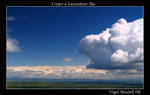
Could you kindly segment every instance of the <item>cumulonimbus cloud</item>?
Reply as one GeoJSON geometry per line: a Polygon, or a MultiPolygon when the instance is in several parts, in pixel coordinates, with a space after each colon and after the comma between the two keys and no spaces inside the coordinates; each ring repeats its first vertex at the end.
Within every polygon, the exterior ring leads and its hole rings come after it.
{"type": "Polygon", "coordinates": [[[143,65],[143,52],[144,54],[143,47],[143,18],[135,20],[136,21],[131,22],[127,22],[125,19],[121,18],[114,24],[113,24],[111,28],[107,28],[106,30],[101,32],[101,33],[93,35],[94,34],[88,35],[82,39],[81,40],[79,44],[79,52],[88,56],[90,59],[91,60],[89,65],[87,65],[87,68],[107,69],[141,69],[143,65]]]}

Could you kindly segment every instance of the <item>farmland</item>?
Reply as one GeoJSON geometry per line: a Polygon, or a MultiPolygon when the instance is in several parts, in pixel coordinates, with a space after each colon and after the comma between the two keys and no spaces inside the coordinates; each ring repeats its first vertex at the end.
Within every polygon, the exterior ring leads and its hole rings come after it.
{"type": "Polygon", "coordinates": [[[8,90],[10,88],[142,88],[142,85],[137,85],[121,84],[99,84],[93,83],[95,84],[91,83],[93,84],[87,83],[73,83],[67,82],[69,83],[65,82],[29,82],[25,81],[27,82],[23,82],[19,81],[21,82],[7,82],[7,86],[8,90]]]}

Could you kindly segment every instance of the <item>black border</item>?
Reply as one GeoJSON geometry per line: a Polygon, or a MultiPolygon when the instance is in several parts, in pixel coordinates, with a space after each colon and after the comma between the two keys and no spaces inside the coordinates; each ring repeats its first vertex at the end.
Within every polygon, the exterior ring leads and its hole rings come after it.
{"type": "MultiPolygon", "coordinates": [[[[109,94],[109,90],[107,89],[100,89],[102,90],[94,89],[83,89],[85,90],[77,89],[66,89],[68,90],[60,89],[59,90],[57,89],[53,90],[49,89],[48,90],[44,89],[34,89],[36,90],[30,89],[29,90],[25,89],[19,90],[15,89],[11,90],[12,89],[6,89],[6,6],[51,6],[51,2],[65,2],[63,3],[70,2],[89,2],[93,2],[97,5],[95,6],[143,6],[144,8],[144,0],[92,0],[88,1],[84,0],[79,1],[75,0],[69,0],[65,1],[61,0],[2,0],[4,1],[0,2],[0,95],[7,95],[11,94],[18,95],[34,95],[38,94],[49,95],[54,95],[58,94],[58,95],[62,94],[69,95],[73,94],[78,95],[82,95],[86,94],[93,95],[107,95],[109,94]]],[[[144,95],[144,89],[124,89],[127,90],[141,90],[141,94],[136,94],[139,95],[144,95]]],[[[120,89],[109,89],[112,90],[117,91],[120,89]]],[[[118,93],[117,95],[119,95],[118,93]]]]}
{"type": "Polygon", "coordinates": [[[62,3],[69,2],[73,2],[71,3],[75,2],[73,3],[77,2],[75,3],[80,2],[95,2],[96,4],[96,6],[144,6],[144,0],[2,0],[2,3],[7,5],[8,6],[48,6],[52,5],[49,3],[54,2],[64,2],[62,3]]]}

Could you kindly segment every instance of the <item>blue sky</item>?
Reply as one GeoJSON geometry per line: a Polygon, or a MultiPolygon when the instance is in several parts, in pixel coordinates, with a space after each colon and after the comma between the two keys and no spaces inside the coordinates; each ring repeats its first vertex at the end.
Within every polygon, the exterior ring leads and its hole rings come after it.
{"type": "Polygon", "coordinates": [[[13,38],[17,40],[22,51],[18,52],[7,52],[7,65],[10,66],[23,66],[28,65],[26,66],[47,65],[61,66],[70,65],[87,65],[89,60],[88,61],[88,57],[78,52],[78,46],[81,39],[87,35],[92,34],[97,34],[109,27],[113,24],[119,19],[121,18],[125,18],[128,22],[141,18],[143,18],[143,7],[8,7],[7,10],[7,17],[13,17],[14,19],[10,21],[7,21],[7,30],[11,30],[13,32],[7,32],[8,35],[13,38]],[[66,58],[69,58],[73,60],[67,61],[63,60],[66,58]]]}

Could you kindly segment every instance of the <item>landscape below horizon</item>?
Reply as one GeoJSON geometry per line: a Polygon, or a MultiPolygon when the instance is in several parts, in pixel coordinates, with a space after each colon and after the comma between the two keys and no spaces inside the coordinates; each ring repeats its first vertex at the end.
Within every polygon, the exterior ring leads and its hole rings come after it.
{"type": "Polygon", "coordinates": [[[20,88],[143,88],[143,81],[141,80],[132,80],[134,79],[126,80],[108,80],[92,79],[55,79],[39,78],[7,78],[7,87],[8,89],[15,88],[19,89],[20,88]]]}

